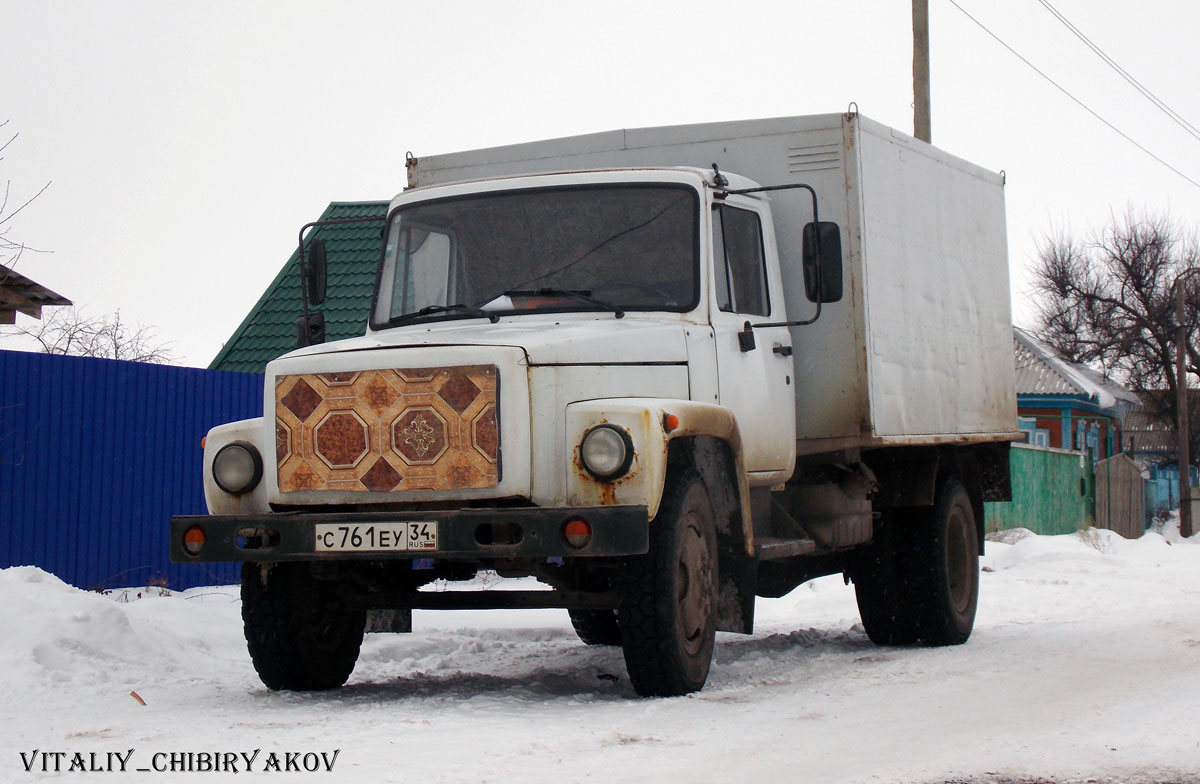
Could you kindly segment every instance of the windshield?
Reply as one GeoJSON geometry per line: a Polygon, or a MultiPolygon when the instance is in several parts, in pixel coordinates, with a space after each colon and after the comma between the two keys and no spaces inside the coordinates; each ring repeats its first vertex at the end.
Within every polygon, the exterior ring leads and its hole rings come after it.
{"type": "Polygon", "coordinates": [[[688,186],[630,184],[500,192],[416,204],[398,209],[390,219],[383,261],[380,270],[372,322],[376,328],[423,319],[490,316],[537,310],[687,311],[698,301],[698,193],[688,186]]]}

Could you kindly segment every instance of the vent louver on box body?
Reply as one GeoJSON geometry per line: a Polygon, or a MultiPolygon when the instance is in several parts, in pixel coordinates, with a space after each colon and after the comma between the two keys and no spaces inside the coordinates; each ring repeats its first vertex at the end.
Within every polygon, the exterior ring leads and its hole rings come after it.
{"type": "Polygon", "coordinates": [[[797,174],[814,171],[837,169],[841,164],[841,146],[837,144],[822,144],[802,147],[793,147],[788,149],[788,174],[797,174]]]}

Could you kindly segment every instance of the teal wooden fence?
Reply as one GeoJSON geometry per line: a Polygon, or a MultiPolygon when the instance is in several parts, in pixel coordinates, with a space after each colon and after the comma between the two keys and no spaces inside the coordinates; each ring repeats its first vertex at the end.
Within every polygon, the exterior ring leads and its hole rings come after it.
{"type": "Polygon", "coordinates": [[[1014,444],[1010,452],[1013,498],[1011,502],[985,503],[985,523],[988,533],[1009,528],[1024,527],[1042,535],[1067,534],[1094,524],[1094,481],[1092,464],[1082,453],[1014,444]]]}

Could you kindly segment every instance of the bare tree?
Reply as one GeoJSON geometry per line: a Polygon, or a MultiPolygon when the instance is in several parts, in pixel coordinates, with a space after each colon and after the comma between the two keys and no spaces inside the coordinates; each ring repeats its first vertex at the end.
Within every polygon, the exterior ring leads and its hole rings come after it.
{"type": "Polygon", "coordinates": [[[169,343],[159,342],[154,328],[138,323],[132,325],[122,320],[120,310],[110,315],[90,317],[75,307],[57,309],[48,317],[32,325],[19,328],[16,332],[29,336],[39,343],[44,353],[52,354],[86,356],[159,364],[169,364],[174,360],[169,343]]]}
{"type": "MultiPolygon", "coordinates": [[[[0,263],[12,269],[26,251],[38,253],[49,252],[30,247],[18,240],[11,234],[12,226],[9,221],[27,207],[50,187],[49,181],[35,193],[22,201],[18,199],[10,205],[11,189],[11,181],[5,178],[0,196],[0,263]]],[[[14,133],[0,144],[0,161],[4,160],[3,153],[18,137],[20,133],[14,133]]],[[[9,134],[4,130],[8,123],[8,119],[0,123],[0,140],[9,134]]]]}
{"type": "MultiPolygon", "coordinates": [[[[1166,217],[1128,212],[1122,217],[1114,216],[1108,225],[1082,239],[1059,233],[1042,242],[1035,272],[1040,337],[1069,361],[1101,368],[1108,375],[1140,395],[1148,414],[1176,423],[1176,400],[1174,282],[1185,271],[1200,268],[1200,249],[1194,235],[1184,233],[1166,217]]],[[[1200,309],[1200,278],[1185,279],[1186,323],[1195,327],[1200,309]]],[[[1200,375],[1200,355],[1195,328],[1188,329],[1187,372],[1200,375]]],[[[1190,415],[1192,444],[1196,445],[1198,420],[1193,403],[1190,415]]]]}

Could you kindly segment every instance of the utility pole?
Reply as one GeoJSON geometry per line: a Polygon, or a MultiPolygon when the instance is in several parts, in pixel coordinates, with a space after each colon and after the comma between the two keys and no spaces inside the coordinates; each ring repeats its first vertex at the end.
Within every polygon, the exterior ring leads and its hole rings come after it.
{"type": "Polygon", "coordinates": [[[1176,347],[1176,402],[1177,410],[1176,423],[1179,479],[1180,519],[1180,533],[1182,537],[1189,537],[1193,534],[1190,482],[1190,449],[1189,398],[1187,390],[1186,349],[1188,339],[1185,315],[1184,279],[1199,270],[1191,270],[1178,276],[1174,282],[1175,296],[1175,312],[1177,324],[1176,347]]]}
{"type": "Polygon", "coordinates": [[[931,138],[929,42],[928,0],[912,0],[913,50],[914,130],[914,137],[930,144],[931,138]]]}

